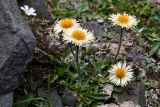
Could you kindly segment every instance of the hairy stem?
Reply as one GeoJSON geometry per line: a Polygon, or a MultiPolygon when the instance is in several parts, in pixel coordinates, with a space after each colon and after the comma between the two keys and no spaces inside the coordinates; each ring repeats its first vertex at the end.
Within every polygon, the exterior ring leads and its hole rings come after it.
{"type": "Polygon", "coordinates": [[[73,44],[69,43],[69,46],[71,50],[71,52],[74,58],[76,59],[76,57],[72,47],[72,45],[73,44]]]}
{"type": "Polygon", "coordinates": [[[79,75],[80,77],[80,75],[79,62],[79,46],[76,46],[76,61],[77,67],[77,71],[79,75]]]}
{"type": "Polygon", "coordinates": [[[117,56],[118,57],[121,46],[122,42],[123,32],[123,28],[121,28],[119,41],[119,46],[115,57],[114,62],[118,61],[117,60],[117,56]]]}

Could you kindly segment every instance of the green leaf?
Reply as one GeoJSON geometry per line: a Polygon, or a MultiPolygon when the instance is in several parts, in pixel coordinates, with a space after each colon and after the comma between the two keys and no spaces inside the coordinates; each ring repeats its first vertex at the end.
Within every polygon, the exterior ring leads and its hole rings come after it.
{"type": "Polygon", "coordinates": [[[14,107],[27,107],[31,102],[33,98],[33,97],[32,93],[31,95],[27,95],[25,96],[20,100],[16,103],[15,102],[14,107]]]}
{"type": "Polygon", "coordinates": [[[123,92],[123,88],[122,87],[114,86],[113,91],[118,93],[122,93],[123,92]]]}
{"type": "Polygon", "coordinates": [[[160,43],[157,43],[153,44],[151,49],[149,53],[149,56],[151,56],[156,53],[157,53],[160,48],[160,43]]]}
{"type": "Polygon", "coordinates": [[[99,70],[97,64],[93,59],[89,59],[89,61],[93,66],[96,72],[100,71],[99,70]]]}
{"type": "Polygon", "coordinates": [[[52,83],[56,80],[57,80],[59,76],[56,74],[54,74],[51,78],[50,84],[51,83],[52,83]]]}
{"type": "Polygon", "coordinates": [[[77,107],[84,107],[83,104],[84,106],[83,102],[80,102],[77,107]]]}
{"type": "Polygon", "coordinates": [[[25,96],[17,102],[13,104],[13,107],[28,107],[28,106],[32,101],[37,100],[43,100],[44,102],[45,99],[39,97],[35,98],[34,97],[32,94],[30,94],[25,96]]]}
{"type": "Polygon", "coordinates": [[[107,82],[107,79],[101,76],[102,77],[98,77],[99,81],[104,84],[105,83],[107,82]]]}
{"type": "Polygon", "coordinates": [[[96,94],[89,93],[85,94],[86,97],[96,100],[106,100],[110,98],[109,95],[105,94],[96,94]]]}

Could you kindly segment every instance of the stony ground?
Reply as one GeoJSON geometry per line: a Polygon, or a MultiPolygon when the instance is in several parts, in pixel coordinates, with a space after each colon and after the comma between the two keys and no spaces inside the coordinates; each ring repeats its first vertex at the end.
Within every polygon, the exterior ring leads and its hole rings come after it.
{"type": "MultiPolygon", "coordinates": [[[[160,95],[159,91],[160,91],[158,88],[152,89],[154,88],[148,88],[143,85],[146,74],[147,71],[148,73],[148,69],[143,68],[145,64],[151,64],[155,66],[157,64],[152,62],[154,61],[147,61],[151,59],[149,59],[146,52],[144,47],[137,45],[135,41],[134,40],[134,35],[130,37],[130,32],[126,32],[124,37],[123,40],[122,47],[120,51],[120,55],[119,60],[124,60],[124,59],[128,61],[132,64],[134,63],[135,64],[134,68],[137,75],[140,75],[144,78],[140,78],[142,79],[142,84],[141,82],[135,83],[136,87],[132,87],[133,89],[130,94],[126,93],[123,93],[123,98],[125,98],[121,100],[122,104],[125,101],[132,101],[135,103],[139,104],[143,107],[148,106],[146,107],[150,107],[154,106],[154,103],[158,104],[159,99],[160,95]],[[145,95],[146,99],[144,97],[145,95]]],[[[92,50],[87,53],[90,57],[96,58],[98,60],[109,60],[113,58],[114,57],[110,57],[116,54],[114,50],[116,50],[118,46],[118,34],[119,30],[115,29],[118,33],[114,34],[116,36],[111,36],[112,32],[110,32],[110,29],[104,29],[104,25],[103,22],[100,23],[95,20],[87,22],[84,22],[83,26],[88,28],[90,29],[94,29],[94,34],[97,39],[97,41],[92,45],[90,50],[92,50]]],[[[59,42],[54,36],[55,35],[50,33],[51,25],[49,25],[45,22],[43,20],[36,30],[34,27],[34,34],[36,35],[38,42],[38,47],[49,54],[50,54],[54,55],[57,59],[61,59],[59,57],[64,55],[63,53],[66,48],[65,43],[64,45],[59,42]],[[58,55],[58,56],[55,55],[59,54],[58,55]]],[[[37,59],[37,60],[43,63],[47,63],[47,61],[43,55],[42,56],[44,57],[38,58],[37,59]]],[[[34,21],[37,21],[37,23],[42,20],[35,19],[34,21]]],[[[150,69],[155,69],[154,67],[150,69]]],[[[33,22],[29,23],[33,24],[33,22]]]]}
{"type": "MultiPolygon", "coordinates": [[[[127,91],[122,94],[123,97],[120,100],[119,107],[125,107],[128,103],[128,107],[140,107],[134,104],[138,104],[142,107],[160,107],[160,86],[159,82],[160,72],[159,74],[160,65],[156,57],[148,57],[148,44],[144,39],[139,37],[139,33],[129,31],[125,31],[125,36],[123,37],[123,41],[118,60],[126,60],[132,65],[134,64],[133,68],[138,79],[129,87],[131,91],[127,91]],[[125,102],[127,101],[133,101],[131,102],[125,102]]],[[[33,32],[36,37],[38,42],[33,62],[29,64],[29,65],[23,78],[27,85],[23,85],[23,88],[30,90],[37,93],[40,97],[47,98],[48,94],[46,90],[46,86],[43,85],[43,78],[46,71],[52,69],[57,66],[61,64],[61,57],[64,56],[67,49],[67,46],[54,37],[54,35],[52,32],[52,27],[54,23],[53,20],[51,23],[45,20],[38,18],[33,18],[28,20],[29,25],[30,25],[33,32]],[[54,60],[54,64],[50,64],[50,60],[54,60]]],[[[109,60],[113,59],[115,54],[115,49],[116,51],[118,47],[119,33],[119,28],[108,28],[105,20],[88,20],[83,22],[84,27],[90,30],[94,30],[94,34],[96,38],[96,42],[88,49],[86,54],[91,58],[94,58],[99,61],[104,60],[109,60]]],[[[64,105],[71,107],[76,105],[76,93],[62,86],[53,83],[52,86],[53,87],[51,95],[54,103],[57,107],[61,107],[64,105]],[[60,93],[64,96],[61,98],[60,93]]],[[[17,95],[15,99],[17,99],[25,93],[20,93],[16,89],[17,95]]],[[[65,61],[70,61],[74,58],[71,56],[69,54],[65,61]]],[[[118,104],[111,104],[106,107],[118,107],[118,104]]],[[[72,6],[78,6],[74,1],[72,6]]],[[[59,2],[61,2],[63,6],[63,0],[59,2]]],[[[82,22],[81,18],[78,20],[82,22]]]]}

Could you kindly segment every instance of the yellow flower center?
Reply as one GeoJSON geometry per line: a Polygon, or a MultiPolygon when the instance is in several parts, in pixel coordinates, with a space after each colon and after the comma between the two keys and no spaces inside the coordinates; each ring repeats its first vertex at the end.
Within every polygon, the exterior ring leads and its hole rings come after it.
{"type": "Polygon", "coordinates": [[[128,23],[129,19],[129,16],[124,14],[118,16],[118,20],[119,22],[125,24],[123,23],[128,23]]]}
{"type": "Polygon", "coordinates": [[[124,77],[126,75],[126,71],[124,69],[120,68],[118,68],[115,73],[117,78],[121,78],[120,79],[124,77]]]}
{"type": "Polygon", "coordinates": [[[75,30],[74,32],[73,30],[72,36],[74,39],[79,40],[85,40],[86,36],[84,32],[80,30],[75,30]]]}
{"type": "Polygon", "coordinates": [[[61,20],[60,23],[61,27],[64,28],[71,28],[73,25],[73,20],[68,18],[61,20]]]}

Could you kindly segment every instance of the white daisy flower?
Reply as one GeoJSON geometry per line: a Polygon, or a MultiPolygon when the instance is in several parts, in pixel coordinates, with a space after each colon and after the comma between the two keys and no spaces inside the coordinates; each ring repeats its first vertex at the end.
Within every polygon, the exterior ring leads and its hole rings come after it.
{"type": "Polygon", "coordinates": [[[107,72],[111,73],[109,75],[109,80],[113,83],[118,86],[122,86],[122,87],[127,85],[128,81],[129,83],[133,77],[133,74],[131,66],[128,65],[127,67],[126,62],[122,63],[123,62],[118,62],[118,63],[112,66],[112,68],[107,72]]]}
{"type": "Polygon", "coordinates": [[[35,13],[35,9],[31,7],[30,9],[29,6],[25,5],[23,6],[25,7],[20,7],[25,13],[26,15],[31,16],[36,16],[38,14],[35,13]]]}
{"type": "Polygon", "coordinates": [[[122,28],[131,29],[135,28],[138,23],[138,21],[137,21],[135,16],[132,16],[125,13],[120,14],[120,13],[116,14],[112,14],[109,18],[109,19],[112,23],[113,25],[117,25],[121,27],[122,28]]]}
{"type": "Polygon", "coordinates": [[[72,29],[65,30],[64,34],[63,35],[63,40],[67,42],[65,43],[72,43],[79,46],[85,47],[90,43],[94,41],[94,38],[93,33],[88,31],[88,30],[80,28],[70,28],[72,29]]]}
{"type": "Polygon", "coordinates": [[[57,21],[55,26],[54,29],[55,33],[57,34],[61,32],[70,28],[76,28],[80,27],[80,24],[74,19],[67,18],[63,19],[59,21],[57,21]]]}

